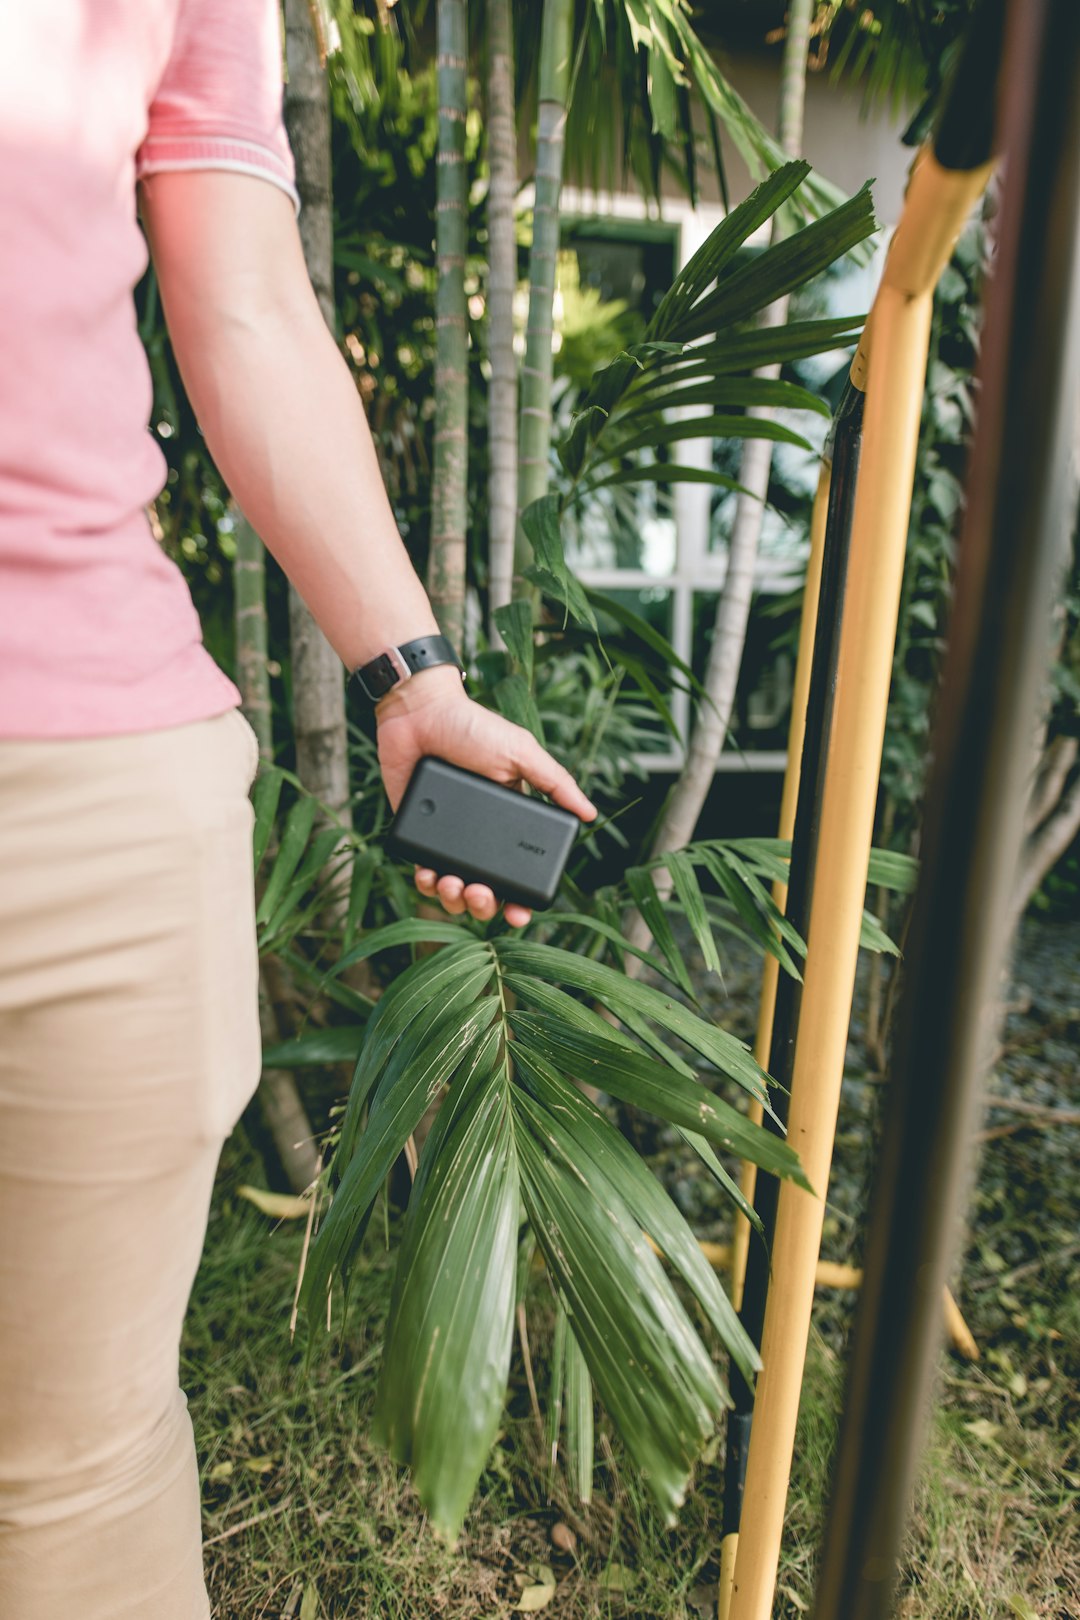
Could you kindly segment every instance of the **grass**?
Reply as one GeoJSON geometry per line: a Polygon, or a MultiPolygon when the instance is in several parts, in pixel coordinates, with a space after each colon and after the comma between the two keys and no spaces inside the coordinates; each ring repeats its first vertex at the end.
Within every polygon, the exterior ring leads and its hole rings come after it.
{"type": "MultiPolygon", "coordinates": [[[[302,1345],[290,1346],[287,1327],[302,1235],[297,1223],[275,1227],[235,1194],[240,1182],[261,1179],[261,1165],[239,1131],[223,1156],[203,1261],[187,1321],[182,1361],[202,1467],[207,1572],[217,1620],[308,1620],[376,1616],[392,1620],[476,1620],[512,1614],[523,1587],[553,1574],[556,1588],[543,1613],[564,1620],[694,1620],[714,1614],[722,1480],[722,1448],[704,1462],[676,1530],[665,1530],[601,1423],[594,1504],[583,1510],[569,1499],[560,1478],[550,1485],[517,1355],[507,1418],[458,1549],[446,1549],[431,1535],[406,1478],[366,1441],[393,1264],[379,1231],[370,1233],[344,1341],[320,1334],[305,1369],[302,1345]],[[558,1525],[571,1532],[573,1551],[552,1543],[558,1525]]],[[[944,1357],[930,1441],[919,1479],[901,1579],[898,1620],[1077,1620],[1080,1612],[1080,1265],[1076,1241],[1075,1131],[1040,1129],[1026,1121],[985,1146],[958,1295],[983,1353],[977,1366],[944,1357]]],[[[819,1294],[805,1383],[774,1620],[795,1620],[809,1612],[842,1384],[852,1296],[819,1294]]],[[[1062,1105],[1077,1078],[1069,1006],[1038,1005],[1010,1022],[998,1078],[1003,1088],[1062,1105]]],[[[828,1240],[833,1258],[857,1257],[857,1204],[865,1179],[870,1085],[854,1073],[839,1144],[828,1240]]],[[[703,1234],[710,1224],[702,1190],[659,1155],[658,1168],[703,1234]]],[[[542,1279],[529,1310],[538,1381],[544,1383],[545,1309],[542,1279]]]]}

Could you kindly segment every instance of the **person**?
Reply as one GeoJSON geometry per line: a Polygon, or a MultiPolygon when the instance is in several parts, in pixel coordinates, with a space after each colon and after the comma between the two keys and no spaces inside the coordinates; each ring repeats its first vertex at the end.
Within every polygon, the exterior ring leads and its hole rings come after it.
{"type": "MultiPolygon", "coordinates": [[[[207,442],[236,500],[290,577],[348,671],[439,628],[395,526],[358,395],[311,291],[299,240],[293,165],[281,118],[281,41],[275,0],[40,0],[0,7],[0,354],[0,1253],[0,1615],[11,1620],[206,1620],[196,1452],[177,1367],[180,1330],[201,1249],[219,1150],[258,1084],[260,1061],[249,790],[258,754],[234,685],[207,655],[184,579],[151,535],[145,508],[163,486],[164,462],[147,428],[152,393],[131,296],[147,260],[136,212],[136,191],[176,356],[207,442]]],[[[508,784],[529,783],[587,820],[595,813],[582,790],[529,734],[474,703],[446,663],[399,682],[376,705],[384,788],[395,805],[418,758],[429,752],[508,784]]],[[[453,913],[493,917],[497,897],[448,873],[418,872],[417,886],[453,913]]]]}

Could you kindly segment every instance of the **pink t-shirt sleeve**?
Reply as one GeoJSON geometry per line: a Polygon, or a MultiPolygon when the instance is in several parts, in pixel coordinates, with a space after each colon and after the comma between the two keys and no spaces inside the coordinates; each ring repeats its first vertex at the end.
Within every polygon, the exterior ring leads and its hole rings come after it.
{"type": "Polygon", "coordinates": [[[176,30],[169,59],[149,110],[148,132],[136,156],[137,176],[168,170],[222,169],[257,175],[283,188],[299,209],[292,157],[282,117],[282,54],[278,0],[180,0],[176,30]]]}

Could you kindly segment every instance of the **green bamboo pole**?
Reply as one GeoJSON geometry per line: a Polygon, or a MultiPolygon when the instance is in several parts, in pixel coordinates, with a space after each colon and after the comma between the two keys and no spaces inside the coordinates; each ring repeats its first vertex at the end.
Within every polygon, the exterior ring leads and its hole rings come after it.
{"type": "MultiPolygon", "coordinates": [[[[490,463],[489,488],[489,607],[491,613],[511,600],[517,504],[517,362],[513,345],[513,300],[517,276],[517,251],[515,227],[517,164],[511,0],[487,0],[487,141],[489,172],[488,213],[489,261],[487,314],[490,373],[488,400],[490,463]]],[[[494,644],[502,644],[493,620],[489,631],[494,644]]]]}
{"type": "Polygon", "coordinates": [[[441,628],[460,649],[464,624],[466,545],[468,342],[464,281],[467,234],[465,140],[467,104],[467,0],[437,0],[438,143],[436,189],[436,257],[437,261],[435,411],[432,526],[427,585],[441,628]]]}
{"type": "Polygon", "coordinates": [[[570,90],[573,0],[545,0],[541,31],[538,120],[533,233],[529,269],[530,290],[525,362],[522,369],[519,447],[518,523],[515,550],[515,572],[519,577],[531,559],[530,547],[520,523],[520,513],[547,492],[551,419],[553,306],[559,234],[559,213],[567,108],[570,90]]]}

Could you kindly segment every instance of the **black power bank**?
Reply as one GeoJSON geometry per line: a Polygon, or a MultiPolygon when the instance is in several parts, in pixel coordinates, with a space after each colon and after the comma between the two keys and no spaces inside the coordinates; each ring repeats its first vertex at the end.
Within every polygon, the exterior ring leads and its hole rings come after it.
{"type": "Polygon", "coordinates": [[[581,821],[571,812],[518,792],[436,758],[426,755],[416,766],[387,837],[387,849],[395,856],[435,870],[440,875],[454,875],[490,886],[498,898],[535,908],[545,908],[553,902],[581,821]]]}

